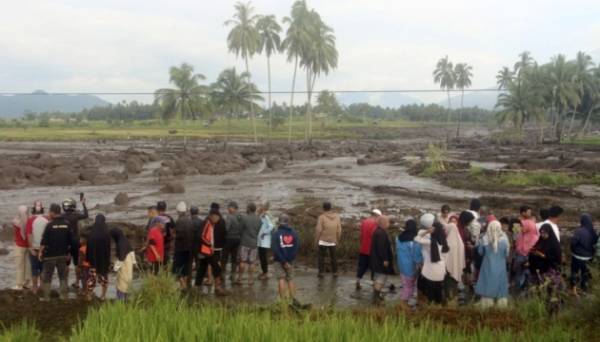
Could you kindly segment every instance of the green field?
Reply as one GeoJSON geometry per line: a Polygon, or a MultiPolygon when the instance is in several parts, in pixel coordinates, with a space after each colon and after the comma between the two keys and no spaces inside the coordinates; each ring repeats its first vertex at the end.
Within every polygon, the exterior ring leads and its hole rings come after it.
{"type": "MultiPolygon", "coordinates": [[[[219,139],[225,139],[227,132],[227,120],[219,120],[208,126],[201,121],[172,122],[165,125],[155,121],[139,121],[117,125],[104,122],[87,122],[70,125],[62,123],[51,123],[49,127],[41,127],[35,122],[24,121],[15,126],[0,127],[0,140],[27,141],[102,140],[148,139],[173,138],[206,139],[210,138],[219,139]]],[[[420,127],[422,124],[403,120],[370,122],[366,123],[344,121],[340,122],[331,120],[316,120],[313,124],[313,139],[349,139],[358,138],[387,139],[395,137],[395,130],[403,128],[420,127]]],[[[231,120],[230,139],[235,140],[253,140],[253,134],[252,121],[245,119],[231,120]]],[[[292,122],[292,140],[298,140],[304,139],[305,124],[304,120],[298,119],[292,122]]],[[[272,139],[279,140],[288,140],[289,126],[287,122],[278,126],[272,130],[272,139]]],[[[268,123],[264,120],[257,120],[257,132],[260,140],[269,139],[269,132],[268,123]]]]}

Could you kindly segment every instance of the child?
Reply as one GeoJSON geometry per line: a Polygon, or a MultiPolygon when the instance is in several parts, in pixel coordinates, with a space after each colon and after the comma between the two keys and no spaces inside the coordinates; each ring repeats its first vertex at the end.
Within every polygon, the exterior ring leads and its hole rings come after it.
{"type": "Polygon", "coordinates": [[[81,234],[80,239],[79,257],[78,260],[77,269],[81,276],[80,281],[80,287],[83,294],[89,296],[86,290],[87,288],[87,284],[89,273],[90,265],[86,258],[87,248],[87,237],[85,234],[81,234]]]}

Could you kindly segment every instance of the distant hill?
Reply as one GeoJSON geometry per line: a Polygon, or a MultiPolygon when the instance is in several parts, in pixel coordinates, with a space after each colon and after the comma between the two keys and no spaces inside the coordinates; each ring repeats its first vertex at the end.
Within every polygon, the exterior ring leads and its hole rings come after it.
{"type": "Polygon", "coordinates": [[[88,95],[48,95],[45,91],[37,90],[31,94],[7,96],[0,96],[0,118],[14,118],[19,117],[28,112],[45,112],[58,111],[66,113],[79,112],[86,108],[91,108],[97,106],[109,106],[108,102],[96,96],[88,95]]]}
{"type": "Polygon", "coordinates": [[[341,93],[336,96],[341,104],[348,105],[355,103],[367,103],[376,106],[395,108],[405,105],[416,104],[420,104],[423,102],[416,98],[400,93],[341,93]]]}
{"type": "MultiPolygon", "coordinates": [[[[477,107],[489,110],[493,110],[497,102],[498,92],[491,91],[470,93],[466,91],[464,97],[464,107],[477,107]]],[[[458,108],[460,105],[461,97],[459,93],[453,93],[456,95],[451,96],[452,108],[458,108]]],[[[438,102],[441,106],[447,107],[447,100],[438,102]]]]}

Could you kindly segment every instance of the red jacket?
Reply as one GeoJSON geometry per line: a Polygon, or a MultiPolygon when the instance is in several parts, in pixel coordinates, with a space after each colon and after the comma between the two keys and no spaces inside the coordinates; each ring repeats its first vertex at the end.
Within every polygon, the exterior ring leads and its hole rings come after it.
{"type": "Polygon", "coordinates": [[[360,230],[360,249],[359,253],[365,255],[370,255],[372,239],[373,234],[377,227],[377,223],[373,216],[364,220],[361,225],[360,230]]]}
{"type": "Polygon", "coordinates": [[[14,239],[15,245],[19,247],[27,248],[30,246],[26,237],[24,240],[21,234],[21,228],[13,224],[14,234],[14,239]]]}

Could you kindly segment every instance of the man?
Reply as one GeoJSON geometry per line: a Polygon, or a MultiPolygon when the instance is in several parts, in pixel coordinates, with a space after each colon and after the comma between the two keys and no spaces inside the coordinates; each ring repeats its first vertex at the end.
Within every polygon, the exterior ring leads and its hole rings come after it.
{"type": "Polygon", "coordinates": [[[167,266],[170,258],[170,253],[172,249],[174,231],[175,227],[175,221],[171,216],[166,213],[167,209],[167,204],[163,201],[159,201],[156,206],[158,215],[159,216],[166,218],[165,226],[163,231],[164,241],[164,254],[163,265],[167,266]]]}
{"type": "Polygon", "coordinates": [[[333,277],[337,277],[336,245],[337,245],[341,237],[341,221],[339,215],[332,211],[332,206],[330,202],[323,202],[323,213],[319,216],[315,230],[315,241],[318,246],[318,277],[323,279],[324,269],[324,264],[325,254],[329,253],[331,260],[331,264],[333,277]]]}
{"type": "Polygon", "coordinates": [[[360,290],[362,288],[360,282],[367,270],[370,269],[370,254],[372,237],[373,233],[377,227],[377,220],[382,214],[379,209],[374,209],[371,213],[370,217],[366,218],[361,224],[360,229],[360,246],[358,262],[357,277],[356,286],[356,290],[360,290]]]}
{"type": "Polygon", "coordinates": [[[394,273],[392,265],[393,254],[387,230],[390,225],[389,218],[386,216],[380,216],[377,221],[377,227],[372,236],[371,255],[371,268],[375,274],[374,279],[374,301],[383,301],[382,290],[385,286],[388,276],[394,273]]]}
{"type": "Polygon", "coordinates": [[[220,213],[215,209],[211,209],[207,218],[204,223],[200,238],[200,246],[199,250],[195,251],[197,254],[197,271],[195,283],[196,287],[201,287],[209,265],[211,266],[215,281],[215,294],[219,296],[226,294],[222,286],[221,267],[218,259],[214,255],[214,227],[221,219],[220,213]]]}
{"type": "Polygon", "coordinates": [[[564,210],[559,206],[552,206],[548,211],[548,219],[543,222],[542,225],[545,224],[549,224],[551,225],[555,235],[559,242],[560,242],[561,238],[560,237],[560,230],[558,226],[558,224],[560,220],[560,216],[563,214],[564,210]]]}
{"type": "Polygon", "coordinates": [[[248,272],[248,285],[253,285],[254,281],[253,276],[254,268],[258,253],[257,249],[258,245],[258,234],[262,225],[262,219],[256,214],[257,206],[251,202],[247,205],[247,213],[241,217],[241,232],[239,260],[239,271],[236,283],[238,285],[242,285],[242,278],[246,269],[248,272]]]}
{"type": "MultiPolygon", "coordinates": [[[[223,257],[223,250],[225,247],[227,239],[227,225],[220,212],[220,205],[217,203],[211,203],[211,210],[215,210],[219,215],[219,219],[214,225],[214,255],[216,260],[220,263],[223,257]]],[[[221,267],[222,269],[225,267],[222,263],[221,267]]]]}
{"type": "Polygon", "coordinates": [[[295,295],[295,286],[293,282],[293,263],[296,257],[300,242],[297,233],[289,225],[289,216],[285,214],[281,214],[279,218],[279,228],[273,233],[271,241],[271,248],[273,252],[275,264],[274,263],[276,277],[278,280],[278,291],[281,299],[293,299],[295,295]]]}
{"type": "Polygon", "coordinates": [[[77,267],[79,255],[79,222],[89,218],[88,211],[86,204],[86,198],[82,195],[80,201],[83,208],[83,212],[78,211],[76,201],[71,198],[65,199],[62,204],[62,208],[64,213],[63,217],[68,223],[71,230],[71,235],[73,239],[73,247],[71,250],[72,261],[75,268],[76,281],[72,286],[73,288],[78,289],[80,284],[81,276],[79,267],[77,267]]]}
{"type": "Polygon", "coordinates": [[[181,289],[186,289],[188,284],[191,271],[193,238],[194,232],[194,225],[191,216],[187,214],[187,206],[185,202],[179,202],[176,207],[178,218],[175,224],[175,235],[174,233],[175,247],[172,272],[173,272],[179,281],[181,289]]]}
{"type": "Polygon", "coordinates": [[[241,216],[238,212],[238,204],[233,201],[228,204],[227,211],[225,215],[226,233],[226,239],[222,254],[221,264],[223,268],[223,273],[225,273],[229,259],[231,260],[231,274],[230,279],[234,280],[234,275],[237,271],[238,257],[241,235],[241,216]]]}
{"type": "Polygon", "coordinates": [[[68,291],[68,279],[67,264],[72,253],[71,251],[74,247],[72,233],[72,227],[65,217],[61,215],[61,207],[57,204],[53,203],[50,207],[49,217],[50,219],[42,235],[39,254],[40,261],[43,262],[42,282],[43,296],[42,301],[50,301],[51,282],[55,268],[58,274],[60,285],[60,299],[67,299],[68,291]]]}
{"type": "Polygon", "coordinates": [[[28,220],[26,228],[27,239],[29,243],[30,253],[30,260],[31,266],[33,287],[32,288],[32,292],[36,295],[41,285],[41,277],[43,266],[42,262],[40,262],[40,252],[42,236],[49,220],[44,215],[44,208],[41,201],[35,201],[34,205],[31,211],[32,215],[28,220]]]}

